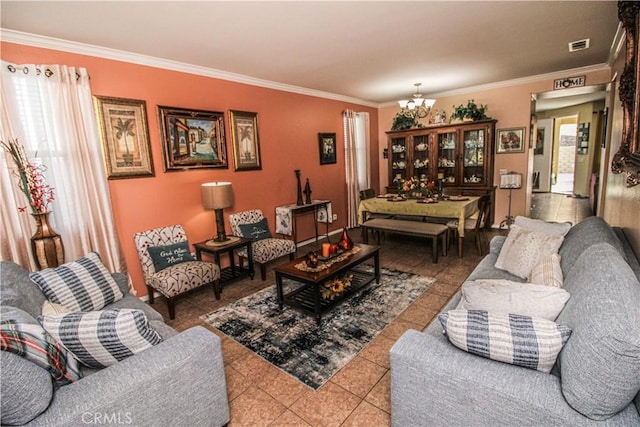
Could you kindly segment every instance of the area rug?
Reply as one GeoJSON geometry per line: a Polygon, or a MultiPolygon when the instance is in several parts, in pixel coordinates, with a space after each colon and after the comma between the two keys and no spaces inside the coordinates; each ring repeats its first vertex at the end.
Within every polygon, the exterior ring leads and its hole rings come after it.
{"type": "MultiPolygon", "coordinates": [[[[315,318],[287,306],[281,311],[278,305],[275,284],[201,317],[204,322],[217,329],[313,389],[318,389],[353,358],[435,281],[435,279],[399,271],[382,268],[380,284],[373,283],[323,315],[320,326],[316,324],[315,318]]],[[[284,281],[285,293],[294,286],[291,282],[284,281]]],[[[371,270],[371,266],[366,264],[358,267],[371,270]]]]}

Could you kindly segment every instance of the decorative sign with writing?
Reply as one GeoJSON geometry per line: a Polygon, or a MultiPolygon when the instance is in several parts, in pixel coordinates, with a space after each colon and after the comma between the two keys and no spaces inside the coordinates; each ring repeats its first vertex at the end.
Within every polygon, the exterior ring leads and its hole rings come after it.
{"type": "Polygon", "coordinates": [[[554,80],[554,90],[585,86],[585,82],[586,80],[585,76],[578,76],[576,77],[570,77],[563,79],[554,80]]]}

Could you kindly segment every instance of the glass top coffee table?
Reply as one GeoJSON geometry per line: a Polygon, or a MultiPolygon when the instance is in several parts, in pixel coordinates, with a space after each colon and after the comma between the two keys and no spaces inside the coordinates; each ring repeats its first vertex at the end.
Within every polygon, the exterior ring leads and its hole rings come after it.
{"type": "Polygon", "coordinates": [[[305,257],[301,257],[274,268],[279,306],[283,308],[284,304],[315,316],[316,322],[320,324],[322,314],[368,285],[375,280],[378,284],[380,281],[379,246],[358,244],[351,255],[347,256],[348,252],[336,260],[331,260],[328,267],[321,262],[318,266],[317,271],[306,271],[297,267],[305,265],[305,257]],[[341,281],[350,276],[350,285],[340,292],[329,292],[329,285],[336,283],[336,279],[341,281]],[[370,272],[357,267],[369,259],[373,259],[374,271],[370,272]],[[283,281],[285,277],[293,282],[293,290],[284,294],[283,281]]]}

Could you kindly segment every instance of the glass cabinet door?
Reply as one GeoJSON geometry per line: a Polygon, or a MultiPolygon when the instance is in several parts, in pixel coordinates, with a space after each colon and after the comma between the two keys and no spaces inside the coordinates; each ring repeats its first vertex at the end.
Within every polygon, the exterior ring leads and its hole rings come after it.
{"type": "Polygon", "coordinates": [[[395,185],[399,181],[407,180],[409,178],[407,174],[407,138],[404,137],[391,138],[391,145],[390,162],[392,181],[395,185]]]}
{"type": "Polygon", "coordinates": [[[413,143],[413,149],[414,149],[412,162],[413,168],[413,176],[424,182],[431,180],[429,135],[420,135],[418,136],[414,136],[413,143]]]}
{"type": "Polygon", "coordinates": [[[437,136],[438,158],[438,176],[442,173],[443,178],[443,183],[448,184],[456,184],[456,174],[457,132],[453,131],[454,132],[438,133],[437,136]]]}
{"type": "Polygon", "coordinates": [[[484,175],[484,161],[485,133],[484,129],[476,129],[474,130],[465,130],[463,133],[464,153],[463,162],[463,182],[466,184],[483,184],[487,181],[484,175]]]}

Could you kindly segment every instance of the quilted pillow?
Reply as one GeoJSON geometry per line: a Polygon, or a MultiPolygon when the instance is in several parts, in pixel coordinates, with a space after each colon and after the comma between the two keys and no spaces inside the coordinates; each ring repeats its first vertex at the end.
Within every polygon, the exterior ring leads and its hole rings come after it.
{"type": "Polygon", "coordinates": [[[556,287],[561,289],[563,285],[563,273],[561,267],[561,256],[558,254],[553,254],[543,258],[533,267],[528,279],[529,283],[556,287]]]}
{"type": "Polygon", "coordinates": [[[526,279],[531,273],[533,267],[539,263],[544,257],[557,253],[564,239],[562,235],[552,235],[540,232],[530,231],[517,226],[513,226],[510,231],[502,247],[495,264],[495,267],[507,271],[512,274],[521,278],[526,279]]]}
{"type": "Polygon", "coordinates": [[[26,359],[49,372],[52,378],[61,385],[73,382],[81,378],[77,362],[71,354],[39,325],[19,323],[13,320],[0,321],[0,350],[11,352],[26,359]]]}
{"type": "Polygon", "coordinates": [[[250,238],[255,241],[260,240],[267,238],[271,238],[272,236],[270,232],[267,219],[264,218],[256,223],[246,224],[240,224],[239,226],[242,236],[246,238],[250,238]]]}
{"type": "Polygon", "coordinates": [[[173,265],[189,261],[196,261],[195,257],[189,252],[189,245],[187,241],[185,241],[163,246],[152,246],[148,248],[148,251],[154,266],[156,272],[160,271],[173,265]]]}
{"type": "Polygon", "coordinates": [[[465,351],[482,357],[549,373],[555,362],[558,354],[568,339],[571,333],[570,329],[548,320],[514,314],[492,313],[479,310],[450,310],[439,315],[438,317],[450,342],[457,347],[465,351]]]}
{"type": "Polygon", "coordinates": [[[514,225],[527,230],[537,232],[553,235],[565,236],[573,225],[569,222],[564,222],[560,223],[556,222],[551,222],[520,216],[516,216],[514,223],[514,225]]]}
{"type": "Polygon", "coordinates": [[[480,279],[473,281],[465,282],[461,289],[461,298],[457,309],[470,310],[482,310],[494,313],[510,313],[546,319],[551,321],[555,320],[564,307],[570,296],[567,291],[553,287],[541,286],[528,283],[523,283],[500,279],[480,279]]]}
{"type": "Polygon", "coordinates": [[[46,331],[63,344],[84,365],[91,368],[98,369],[109,366],[134,354],[142,351],[162,341],[160,336],[149,324],[143,311],[130,309],[108,309],[101,311],[94,311],[86,313],[79,312],[40,317],[39,319],[46,331]]]}
{"type": "Polygon", "coordinates": [[[55,268],[50,268],[29,274],[30,279],[38,285],[49,301],[62,305],[72,311],[86,311],[99,310],[112,303],[119,300],[124,296],[116,281],[101,261],[100,256],[95,252],[91,252],[86,256],[75,261],[64,264],[55,268]]]}

